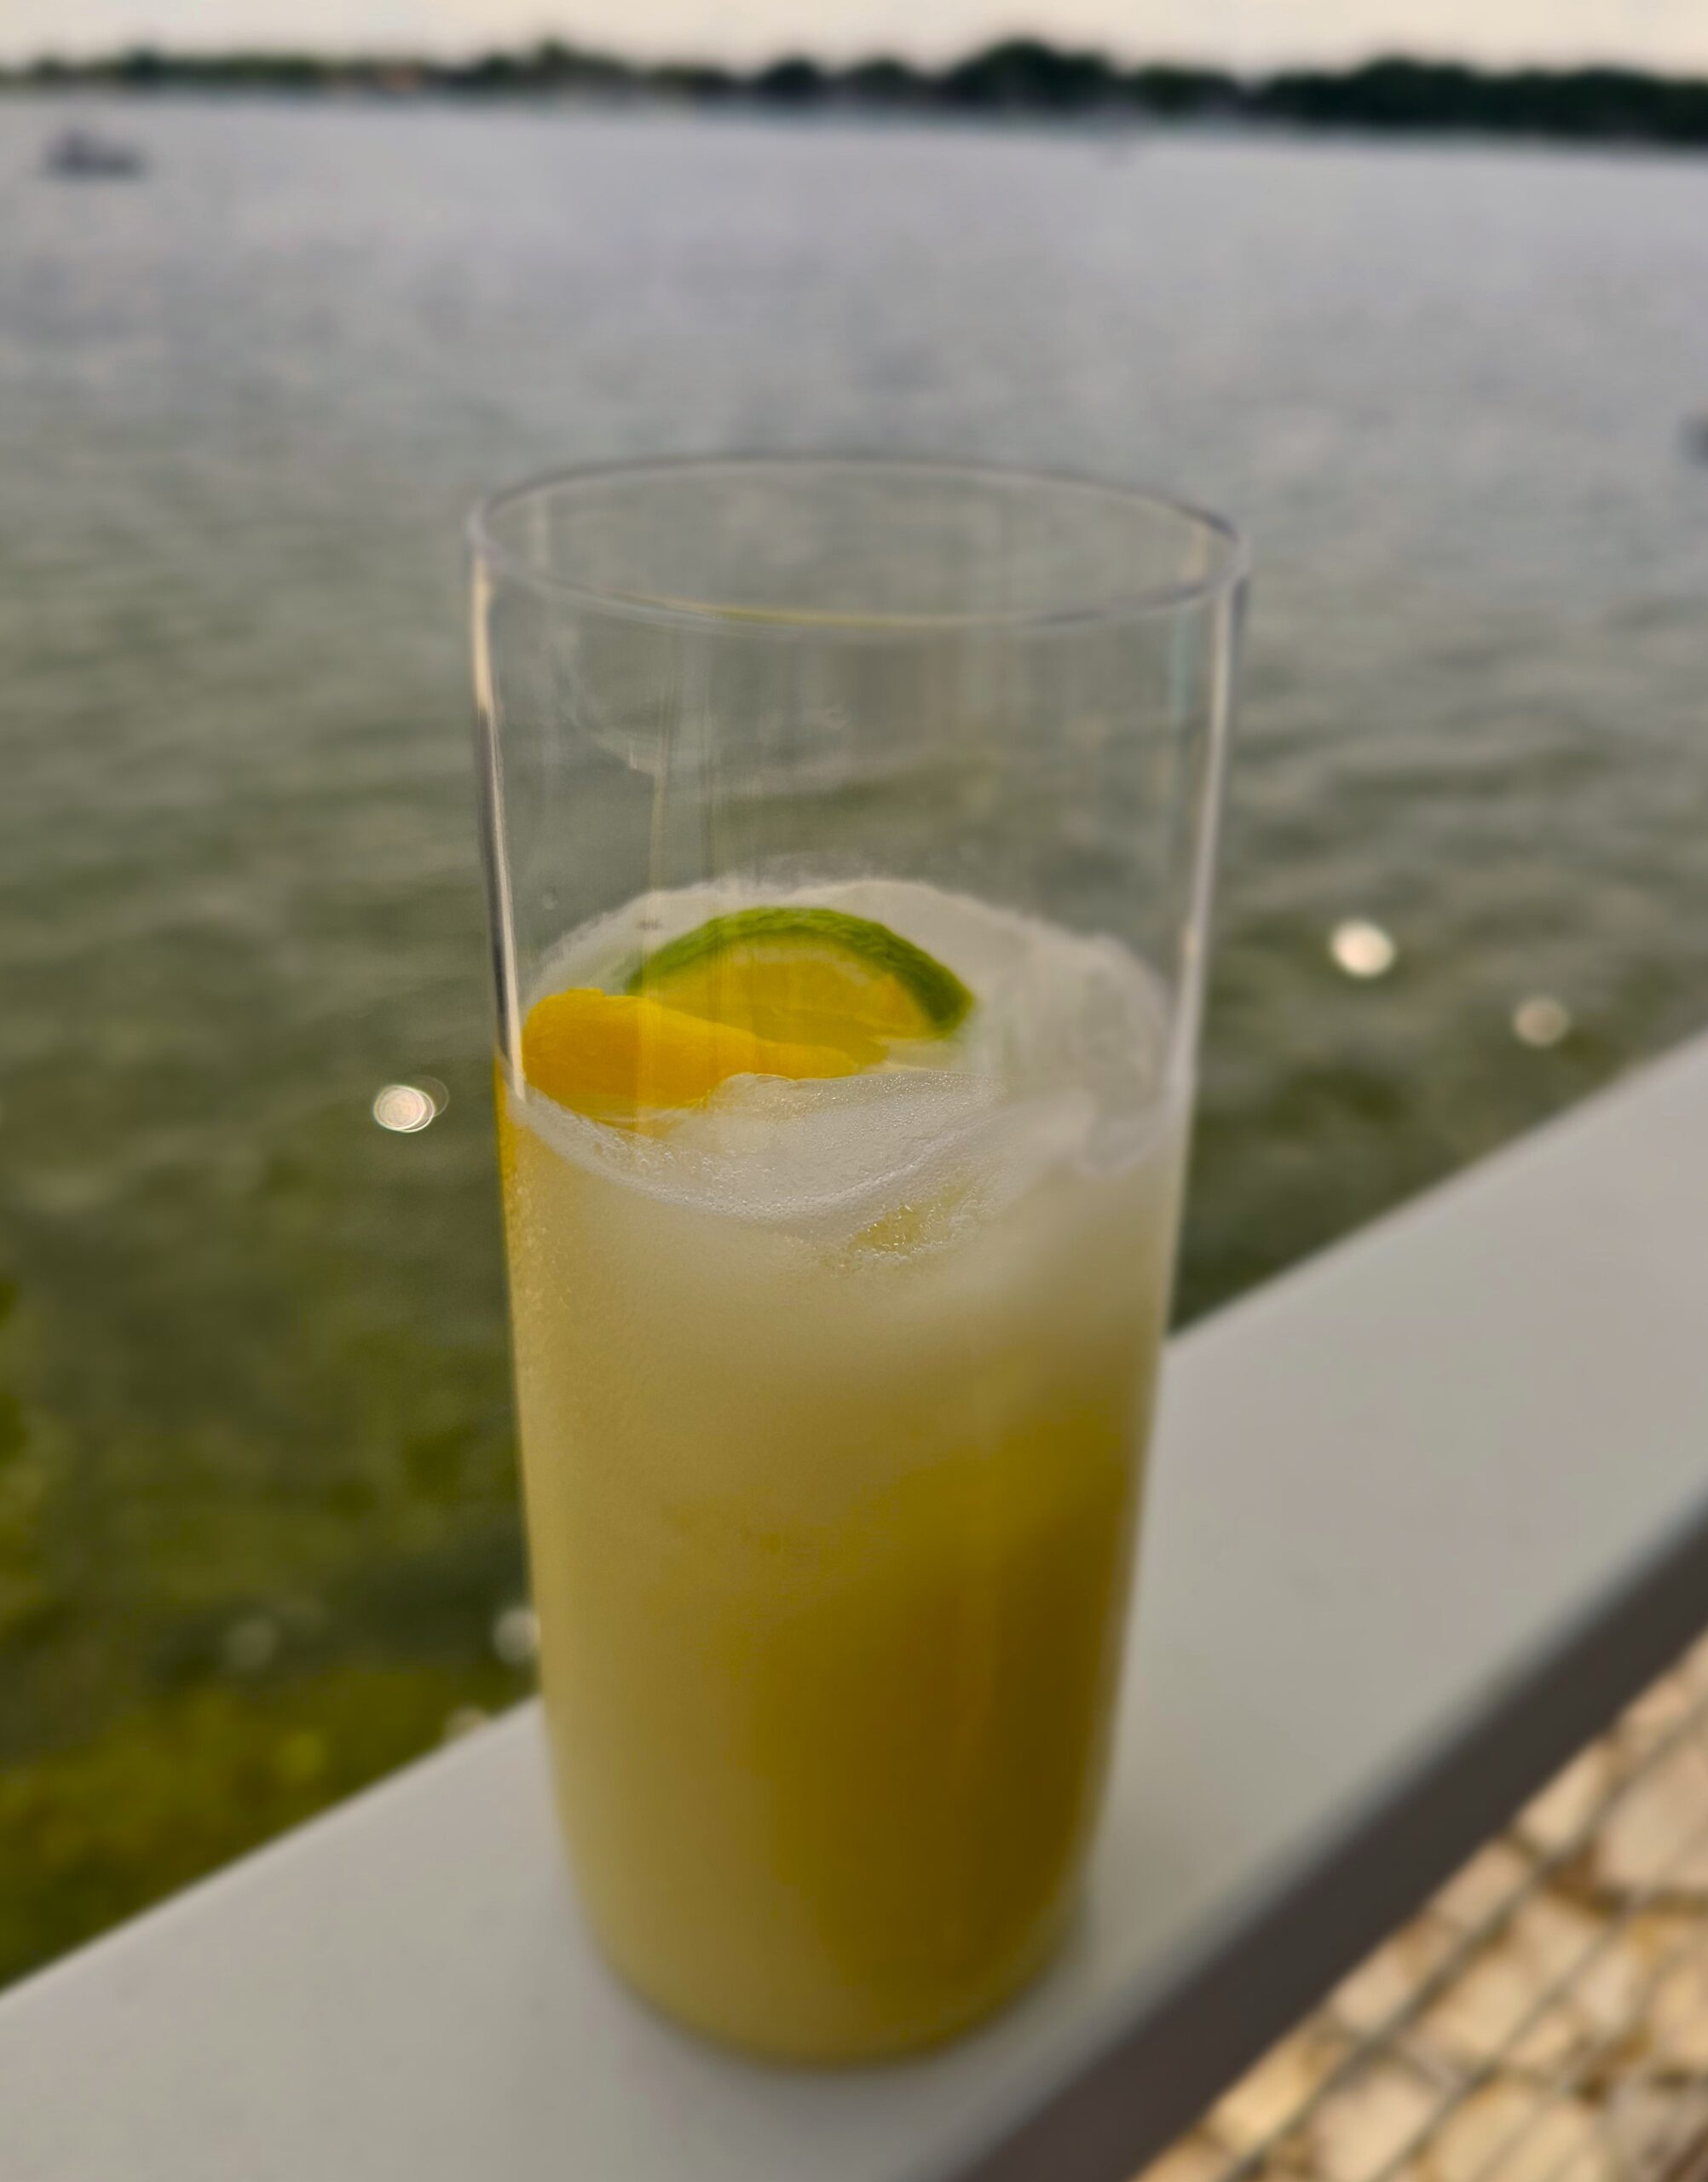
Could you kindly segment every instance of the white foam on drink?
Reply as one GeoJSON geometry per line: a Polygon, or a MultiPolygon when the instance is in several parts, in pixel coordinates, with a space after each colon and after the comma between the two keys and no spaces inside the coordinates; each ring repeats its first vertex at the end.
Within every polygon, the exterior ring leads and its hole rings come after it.
{"type": "Polygon", "coordinates": [[[511,1095],[511,1111],[570,1160],[656,1197],[835,1242],[851,1239],[900,1213],[942,1215],[915,1224],[933,1242],[990,1216],[1057,1168],[1111,1174],[1147,1155],[1170,1120],[1164,996],[1153,975],[1113,939],[1085,937],[919,883],[872,880],[782,892],[719,884],[646,896],[571,935],[549,955],[530,998],[579,984],[621,990],[643,955],[717,915],[763,902],[824,906],[880,921],[947,963],[978,996],[975,1009],[958,1036],[899,1050],[895,1064],[855,1077],[803,1081],[738,1077],[656,1136],[623,1131],[583,1117],[534,1093],[511,1095]]]}

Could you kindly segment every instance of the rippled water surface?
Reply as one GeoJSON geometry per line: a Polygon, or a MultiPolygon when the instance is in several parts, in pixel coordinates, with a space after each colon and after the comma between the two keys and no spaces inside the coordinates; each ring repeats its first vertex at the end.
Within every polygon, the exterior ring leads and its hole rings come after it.
{"type": "Polygon", "coordinates": [[[572,114],[160,105],[101,117],[152,154],[142,182],[66,185],[36,172],[52,108],[0,105],[0,1976],[24,1967],[514,1694],[527,1677],[486,1084],[488,1018],[466,746],[459,520],[479,488],[544,465],[632,451],[834,442],[1035,460],[1169,484],[1230,510],[1252,530],[1259,563],[1183,1301],[1198,1310],[1490,1147],[1708,1017],[1707,470],[1686,459],[1682,420],[1708,407],[1708,165],[1523,153],[818,129],[572,114]],[[433,1077],[450,1103],[413,1134],[375,1128],[379,1088],[433,1077]]]}

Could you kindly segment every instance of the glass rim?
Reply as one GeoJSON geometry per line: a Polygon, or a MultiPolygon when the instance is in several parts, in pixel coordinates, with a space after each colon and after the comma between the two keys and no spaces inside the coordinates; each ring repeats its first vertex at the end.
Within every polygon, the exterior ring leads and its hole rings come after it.
{"type": "Polygon", "coordinates": [[[535,474],[480,498],[465,520],[468,547],[477,567],[524,587],[621,618],[665,626],[797,638],[815,630],[838,638],[920,638],[980,631],[1043,634],[1142,621],[1212,602],[1236,592],[1249,575],[1249,557],[1247,537],[1237,524],[1201,505],[1174,494],[1071,471],[975,460],[855,451],[810,450],[667,455],[572,465],[535,474]],[[1030,485],[1166,514],[1197,530],[1211,541],[1210,564],[1200,577],[1114,592],[1083,606],[923,614],[884,614],[741,606],[606,589],[535,567],[502,540],[495,528],[499,517],[532,499],[597,482],[771,470],[801,472],[816,469],[974,480],[1017,487],[1030,485]]]}

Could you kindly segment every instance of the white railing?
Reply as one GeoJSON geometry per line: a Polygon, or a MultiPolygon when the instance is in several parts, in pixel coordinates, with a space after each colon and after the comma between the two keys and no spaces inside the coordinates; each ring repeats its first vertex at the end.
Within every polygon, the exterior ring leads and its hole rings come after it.
{"type": "Polygon", "coordinates": [[[0,1999],[0,2182],[1122,2182],[1708,1620],[1708,1042],[1650,1071],[1183,1336],[1172,1353],[1117,1770],[1087,1918],[1053,1974],[990,2029],[922,2064],[848,2074],[795,2074],[743,2065],[672,2034],[621,1994],[581,1941],[560,1867],[532,1707],[405,1774],[0,1999]]]}

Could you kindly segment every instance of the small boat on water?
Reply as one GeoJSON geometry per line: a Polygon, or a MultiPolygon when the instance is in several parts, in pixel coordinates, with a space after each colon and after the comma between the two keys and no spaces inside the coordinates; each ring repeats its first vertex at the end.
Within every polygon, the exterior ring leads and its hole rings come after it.
{"type": "Polygon", "coordinates": [[[43,172],[59,179],[128,179],[141,176],[147,169],[145,156],[138,147],[78,128],[68,128],[53,138],[47,146],[43,160],[43,172]]]}

